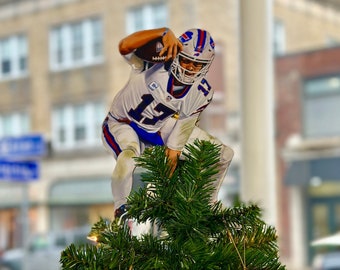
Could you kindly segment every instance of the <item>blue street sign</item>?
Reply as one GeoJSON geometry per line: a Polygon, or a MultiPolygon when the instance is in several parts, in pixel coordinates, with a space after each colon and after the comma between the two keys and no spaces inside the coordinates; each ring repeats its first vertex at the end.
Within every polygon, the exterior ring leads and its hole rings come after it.
{"type": "Polygon", "coordinates": [[[0,161],[0,179],[4,180],[21,181],[25,182],[28,181],[37,180],[39,177],[39,167],[38,162],[34,161],[14,161],[16,162],[8,161],[0,161]]]}
{"type": "Polygon", "coordinates": [[[0,139],[0,159],[19,159],[21,160],[31,158],[35,158],[40,157],[44,155],[46,151],[45,143],[42,135],[36,134],[29,134],[31,135],[26,135],[18,137],[7,137],[0,139]]]}

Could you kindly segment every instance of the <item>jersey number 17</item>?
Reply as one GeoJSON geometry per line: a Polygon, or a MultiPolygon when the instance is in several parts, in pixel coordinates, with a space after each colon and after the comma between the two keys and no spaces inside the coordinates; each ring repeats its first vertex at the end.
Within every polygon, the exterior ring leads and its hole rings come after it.
{"type": "Polygon", "coordinates": [[[159,103],[152,109],[160,113],[159,115],[154,115],[153,118],[148,118],[143,116],[142,114],[146,107],[150,105],[154,100],[153,96],[150,94],[145,94],[140,98],[142,98],[142,102],[134,109],[130,109],[128,113],[130,116],[138,122],[148,125],[155,125],[159,120],[163,120],[177,112],[160,103],[159,103]]]}

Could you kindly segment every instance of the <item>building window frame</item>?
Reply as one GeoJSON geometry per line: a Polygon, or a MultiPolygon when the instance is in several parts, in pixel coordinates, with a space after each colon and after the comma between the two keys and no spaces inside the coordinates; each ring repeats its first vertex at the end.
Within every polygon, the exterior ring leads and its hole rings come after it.
{"type": "Polygon", "coordinates": [[[27,37],[23,34],[17,34],[1,38],[0,39],[0,80],[13,79],[19,78],[27,76],[28,70],[28,44],[27,37]]]}
{"type": "Polygon", "coordinates": [[[79,148],[83,148],[86,146],[91,147],[100,145],[100,128],[105,114],[104,111],[104,104],[101,102],[89,102],[82,104],[70,104],[54,107],[52,114],[52,142],[55,150],[66,150],[79,148]]]}
{"type": "Polygon", "coordinates": [[[146,29],[159,28],[168,25],[168,10],[167,5],[165,1],[160,1],[158,2],[135,6],[129,9],[126,15],[126,33],[130,34],[137,31],[146,29]]]}
{"type": "Polygon", "coordinates": [[[274,55],[281,55],[285,53],[286,49],[286,31],[284,23],[282,20],[276,18],[274,19],[273,32],[273,51],[274,55]]]}
{"type": "Polygon", "coordinates": [[[340,122],[339,118],[335,117],[340,111],[338,104],[340,103],[340,74],[329,74],[327,75],[311,78],[307,78],[303,81],[302,94],[302,98],[303,136],[308,139],[316,139],[340,136],[340,122]]]}
{"type": "Polygon", "coordinates": [[[103,47],[103,24],[101,19],[96,17],[92,17],[81,20],[56,25],[51,28],[49,34],[50,69],[53,71],[57,71],[98,64],[104,62],[103,47]]]}
{"type": "Polygon", "coordinates": [[[24,112],[12,112],[10,113],[0,114],[0,137],[20,136],[29,133],[31,129],[30,126],[30,118],[28,113],[24,112]]]}

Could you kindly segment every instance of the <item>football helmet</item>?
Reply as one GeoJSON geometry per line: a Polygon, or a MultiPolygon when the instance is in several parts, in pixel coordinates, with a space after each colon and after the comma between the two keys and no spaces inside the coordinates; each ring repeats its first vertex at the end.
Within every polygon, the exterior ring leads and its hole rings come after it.
{"type": "Polygon", "coordinates": [[[205,75],[208,71],[211,64],[214,58],[215,52],[215,45],[213,40],[209,32],[205,30],[201,29],[189,29],[179,37],[179,39],[183,45],[183,49],[175,58],[172,63],[170,67],[171,72],[176,79],[180,82],[187,85],[191,85],[197,80],[205,75]],[[196,67],[200,67],[199,69],[191,70],[187,69],[181,65],[181,61],[189,62],[193,62],[196,67]]]}

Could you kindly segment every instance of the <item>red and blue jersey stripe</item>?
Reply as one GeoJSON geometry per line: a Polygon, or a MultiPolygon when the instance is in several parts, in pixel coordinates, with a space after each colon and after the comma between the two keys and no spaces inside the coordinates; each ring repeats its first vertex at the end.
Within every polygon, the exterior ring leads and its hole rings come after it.
{"type": "Polygon", "coordinates": [[[111,133],[108,126],[108,119],[107,117],[104,121],[103,126],[103,131],[104,139],[105,139],[107,143],[110,147],[115,153],[117,157],[122,151],[119,145],[112,134],[111,133]]]}

